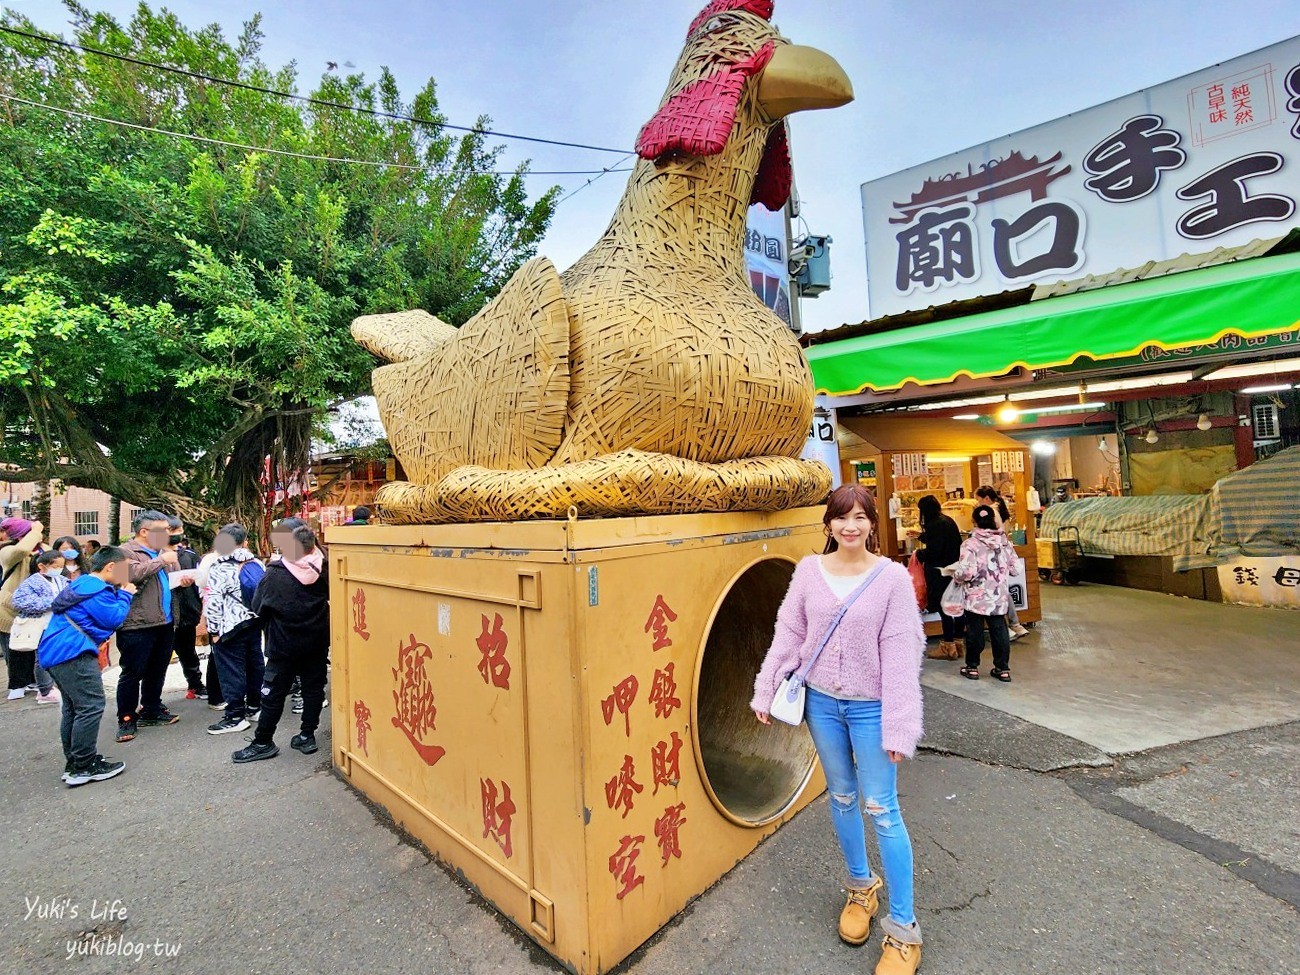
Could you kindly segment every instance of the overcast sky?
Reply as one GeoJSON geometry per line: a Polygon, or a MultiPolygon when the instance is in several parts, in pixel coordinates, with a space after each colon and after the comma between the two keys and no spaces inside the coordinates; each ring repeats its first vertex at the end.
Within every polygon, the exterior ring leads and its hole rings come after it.
{"type": "MultiPolygon", "coordinates": [[[[790,40],[819,47],[838,58],[853,82],[858,100],[843,109],[800,114],[791,119],[796,177],[809,229],[833,236],[833,290],[803,304],[805,328],[817,329],[860,320],[867,316],[860,183],[1146,87],[1300,34],[1300,4],[1293,0],[1254,0],[1250,4],[1203,0],[1131,0],[1125,3],[1009,2],[958,0],[778,0],[775,20],[790,40]]],[[[434,76],[448,121],[467,125],[484,113],[503,131],[626,149],[658,103],[688,25],[705,0],[367,0],[174,0],[167,4],[191,28],[217,20],[231,38],[256,11],[264,13],[264,59],[273,67],[294,59],[307,90],[329,61],[350,62],[372,79],[381,65],[389,66],[408,96],[434,76]]],[[[562,203],[539,252],[566,268],[604,231],[627,176],[612,173],[562,203]]],[[[601,169],[619,158],[608,154],[508,142],[505,160],[532,159],[535,170],[601,169]]],[[[66,31],[66,12],[57,0],[3,0],[50,31],[66,31]]],[[[133,0],[82,0],[128,20],[133,0]]],[[[535,177],[531,182],[538,193],[554,182],[577,189],[588,177],[535,177]]]]}

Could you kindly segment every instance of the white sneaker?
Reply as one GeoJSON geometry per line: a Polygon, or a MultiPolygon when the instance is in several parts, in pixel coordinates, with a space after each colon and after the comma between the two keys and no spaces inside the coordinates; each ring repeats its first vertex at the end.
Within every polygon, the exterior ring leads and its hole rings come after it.
{"type": "Polygon", "coordinates": [[[1013,639],[1027,636],[1031,633],[1027,628],[1022,625],[1017,624],[1009,629],[1013,639]]]}
{"type": "Polygon", "coordinates": [[[12,689],[8,691],[7,700],[15,700],[24,698],[26,692],[25,688],[20,688],[18,689],[12,689]]]}
{"type": "Polygon", "coordinates": [[[36,698],[37,704],[56,704],[61,702],[61,697],[57,688],[53,688],[47,693],[38,693],[36,698]]]}

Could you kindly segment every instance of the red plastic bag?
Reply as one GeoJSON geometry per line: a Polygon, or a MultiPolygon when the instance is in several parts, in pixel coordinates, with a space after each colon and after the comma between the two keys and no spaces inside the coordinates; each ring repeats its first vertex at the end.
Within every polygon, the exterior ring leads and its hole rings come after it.
{"type": "Polygon", "coordinates": [[[911,577],[919,609],[923,612],[928,609],[928,595],[924,568],[916,552],[911,555],[908,565],[908,572],[911,577]]]}

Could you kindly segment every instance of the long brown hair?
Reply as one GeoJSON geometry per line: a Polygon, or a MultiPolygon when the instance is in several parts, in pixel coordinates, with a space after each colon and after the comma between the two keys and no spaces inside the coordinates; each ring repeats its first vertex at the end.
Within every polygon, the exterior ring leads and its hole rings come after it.
{"type": "Polygon", "coordinates": [[[856,505],[860,505],[872,524],[872,530],[866,541],[866,550],[876,552],[878,545],[878,517],[875,497],[866,487],[855,484],[844,484],[834,490],[829,496],[823,520],[828,540],[822,554],[829,554],[838,550],[838,544],[831,533],[830,525],[832,520],[848,515],[856,505]]]}

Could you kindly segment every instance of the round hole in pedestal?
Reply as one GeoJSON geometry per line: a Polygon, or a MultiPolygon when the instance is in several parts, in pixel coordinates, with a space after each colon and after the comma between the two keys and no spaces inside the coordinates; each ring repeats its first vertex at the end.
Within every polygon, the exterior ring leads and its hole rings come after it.
{"type": "Polygon", "coordinates": [[[710,798],[721,814],[738,825],[759,827],[778,819],[794,804],[811,777],[815,760],[815,748],[805,728],[789,726],[774,720],[767,727],[759,724],[750,708],[754,681],[773,638],[777,612],[793,574],[794,563],[774,558],[753,563],[732,582],[715,611],[697,669],[694,704],[697,763],[710,798]]]}

